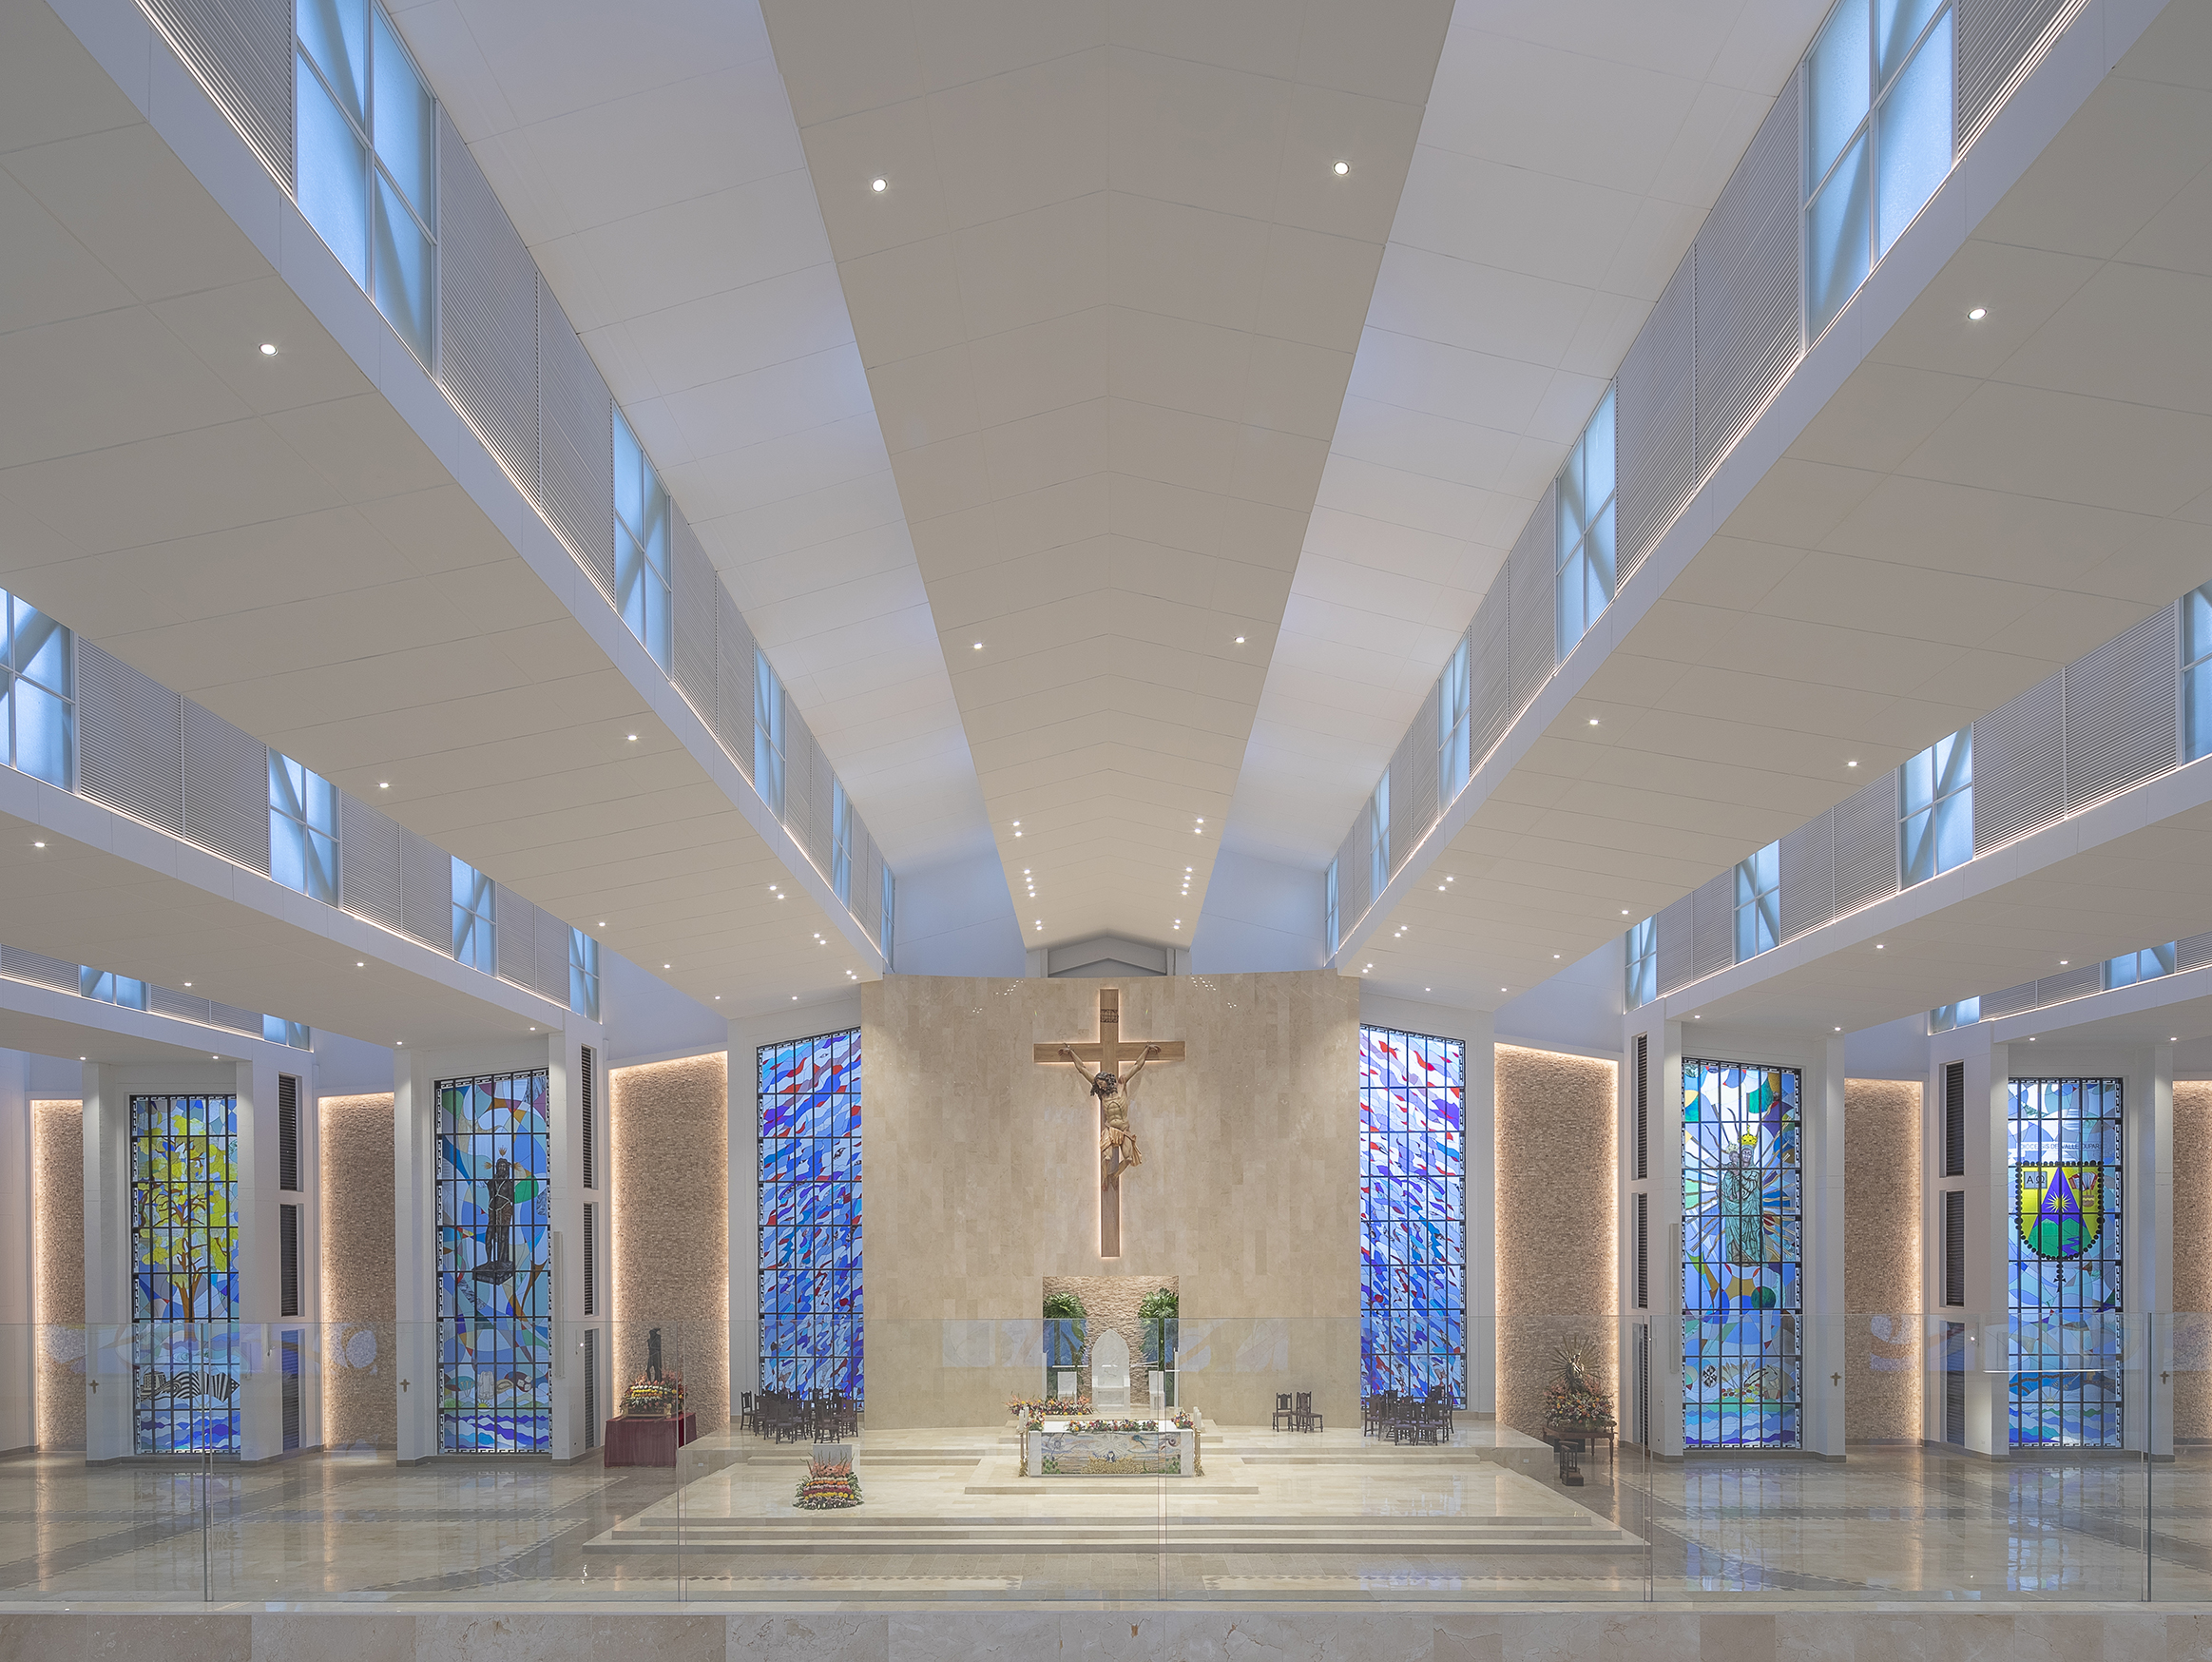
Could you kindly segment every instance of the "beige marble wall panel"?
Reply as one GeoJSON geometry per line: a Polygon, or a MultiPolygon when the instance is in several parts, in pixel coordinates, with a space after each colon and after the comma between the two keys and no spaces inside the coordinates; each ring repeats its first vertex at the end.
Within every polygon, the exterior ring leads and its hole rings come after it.
{"type": "Polygon", "coordinates": [[[1600,1347],[1605,1385],[1621,1406],[1620,1339],[1616,1308],[1616,1068],[1611,1062],[1499,1044],[1496,1048],[1496,1256],[1498,1328],[1498,1420],[1532,1435],[1542,1428],[1544,1393],[1560,1375],[1553,1352],[1566,1340],[1586,1336],[1600,1347]]]}
{"type": "Polygon", "coordinates": [[[1845,1087],[1844,1177],[1844,1288],[1848,1442],[1919,1442],[1923,1433],[1923,1368],[1919,1340],[1922,1304],[1922,1087],[1916,1082],[1847,1079],[1845,1087]]]}
{"type": "Polygon", "coordinates": [[[644,1372],[650,1329],[662,1328],[664,1368],[683,1375],[686,1400],[703,1430],[725,1423],[731,1413],[727,1329],[730,1222],[728,1203],[729,1124],[726,1058],[720,1053],[611,1071],[610,1105],[613,1303],[615,1317],[610,1381],[615,1393],[644,1372]]]}
{"type": "Polygon", "coordinates": [[[349,1096],[324,1096],[319,1099],[322,1323],[324,1333],[324,1432],[328,1448],[395,1448],[397,1417],[395,1244],[395,1136],[392,1092],[349,1096]]]}
{"type": "Polygon", "coordinates": [[[40,1448],[80,1450],[86,1448],[84,1253],[82,1103],[74,1100],[33,1100],[29,1105],[32,1121],[33,1281],[35,1320],[39,1325],[35,1392],[37,1442],[40,1448]]]}
{"type": "Polygon", "coordinates": [[[1149,1286],[1179,1278],[1183,1399],[1224,1423],[1264,1423],[1276,1391],[1309,1390],[1332,1423],[1356,1423],[1358,1379],[1356,984],[1329,971],[1248,976],[1032,980],[891,976],[863,988],[863,1061],[867,1123],[865,1236],[869,1420],[872,1425],[974,1425],[1002,1420],[1008,1397],[1035,1394],[1044,1383],[1037,1309],[1044,1276],[1118,1275],[1149,1286]],[[1131,1119],[1145,1163],[1123,1180],[1123,1258],[1099,1256],[1097,1110],[1073,1069],[1034,1063],[1032,1045],[1095,1037],[1098,991],[1120,987],[1125,1040],[1183,1039],[1189,1059],[1149,1066],[1131,1088],[1131,1119]]]}
{"type": "Polygon", "coordinates": [[[2173,1435],[2177,1441],[2212,1442],[2212,1363],[2204,1355],[2203,1333],[2212,1324],[2212,1082],[2180,1081],[2173,1085],[2172,1157],[2173,1161],[2173,1309],[2184,1318],[2176,1350],[2177,1367],[2174,1377],[2173,1435]]]}

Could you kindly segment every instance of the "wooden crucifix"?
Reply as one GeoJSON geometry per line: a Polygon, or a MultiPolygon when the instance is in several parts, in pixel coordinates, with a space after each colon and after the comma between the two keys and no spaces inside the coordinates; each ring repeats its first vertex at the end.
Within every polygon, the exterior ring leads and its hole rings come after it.
{"type": "Polygon", "coordinates": [[[1184,1059],[1184,1041],[1124,1040],[1120,1029],[1119,989],[1107,988],[1099,990],[1098,1041],[1035,1044],[1032,1060],[1040,1064],[1069,1062],[1083,1074],[1099,1108],[1101,1133],[1100,1256],[1111,1259],[1121,1256],[1121,1177],[1124,1170],[1141,1162],[1141,1155],[1127,1123],[1127,1086],[1138,1071],[1150,1061],[1173,1061],[1184,1059]],[[1135,1064],[1124,1073],[1125,1061],[1135,1064]]]}

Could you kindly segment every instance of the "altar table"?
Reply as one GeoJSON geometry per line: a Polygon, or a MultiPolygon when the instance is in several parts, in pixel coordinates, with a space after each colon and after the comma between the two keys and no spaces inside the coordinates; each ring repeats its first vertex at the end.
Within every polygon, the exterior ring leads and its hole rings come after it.
{"type": "Polygon", "coordinates": [[[1045,1420],[1042,1430],[1022,1433],[1022,1473],[1030,1477],[1182,1477],[1194,1475],[1199,1462],[1199,1431],[1167,1425],[1158,1430],[1114,1431],[1070,1431],[1067,1420],[1045,1420]]]}

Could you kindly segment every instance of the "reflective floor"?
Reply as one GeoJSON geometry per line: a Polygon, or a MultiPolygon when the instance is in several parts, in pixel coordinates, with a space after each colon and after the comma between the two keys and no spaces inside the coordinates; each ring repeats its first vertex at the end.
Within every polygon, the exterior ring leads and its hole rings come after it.
{"type": "Polygon", "coordinates": [[[399,1468],[371,1456],[314,1457],[256,1470],[87,1469],[72,1456],[47,1456],[0,1463],[0,1600],[436,1601],[618,1600],[844,1603],[1255,1600],[1405,1602],[1710,1600],[1714,1605],[1999,1598],[2212,1600],[2212,1451],[2152,1468],[2123,1461],[1994,1464],[1911,1451],[1856,1451],[1842,1464],[1789,1459],[1654,1465],[1595,1452],[1580,1488],[1561,1484],[1548,1448],[1476,1423],[1444,1448],[1392,1448],[1345,1430],[1307,1436],[1210,1426],[1202,1443],[1203,1474],[1173,1478],[1022,1478],[1010,1434],[969,1430],[864,1434],[855,1456],[866,1504],[851,1511],[808,1514],[791,1507],[806,1451],[724,1435],[686,1448],[683,1471],[510,1464],[399,1468]]]}

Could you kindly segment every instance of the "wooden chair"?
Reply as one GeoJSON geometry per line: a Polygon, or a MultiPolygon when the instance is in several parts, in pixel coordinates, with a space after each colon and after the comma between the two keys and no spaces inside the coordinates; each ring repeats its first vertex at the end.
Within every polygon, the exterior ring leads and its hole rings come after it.
{"type": "Polygon", "coordinates": [[[1301,1429],[1297,1422],[1290,1393],[1277,1394],[1276,1405],[1271,1421],[1271,1430],[1301,1429]]]}
{"type": "Polygon", "coordinates": [[[1297,1406],[1294,1411],[1294,1430],[1304,1432],[1318,1432],[1323,1429],[1323,1416],[1313,1410],[1311,1393],[1297,1393],[1297,1406]]]}
{"type": "Polygon", "coordinates": [[[752,1427],[757,1416],[755,1398],[753,1392],[743,1392],[741,1401],[741,1404],[739,1421],[741,1432],[752,1427]]]}

